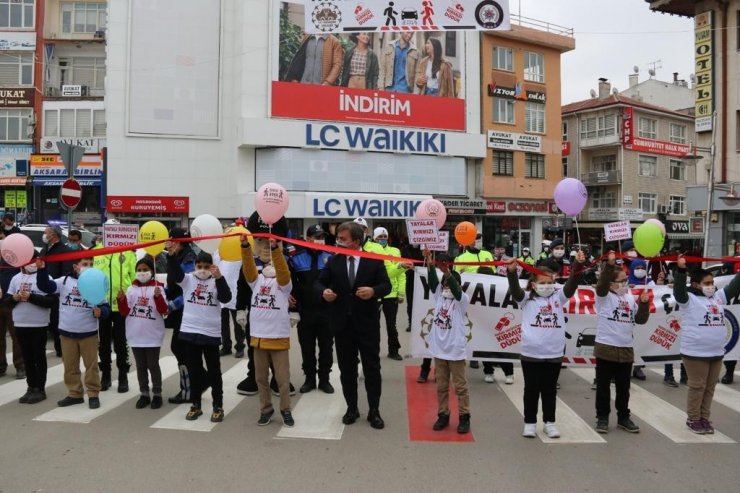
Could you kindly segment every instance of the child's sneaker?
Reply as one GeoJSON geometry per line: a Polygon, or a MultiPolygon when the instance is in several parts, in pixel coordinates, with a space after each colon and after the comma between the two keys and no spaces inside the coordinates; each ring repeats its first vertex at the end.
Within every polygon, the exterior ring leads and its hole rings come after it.
{"type": "Polygon", "coordinates": [[[514,383],[514,379],[513,375],[507,375],[505,378],[505,384],[507,385],[511,385],[514,383]]]}
{"type": "Polygon", "coordinates": [[[487,383],[495,383],[495,379],[493,374],[486,374],[484,377],[484,381],[487,383]]]}
{"type": "Polygon", "coordinates": [[[556,438],[560,438],[560,433],[554,422],[544,422],[543,430],[547,437],[552,439],[556,438]]]}
{"type": "Polygon", "coordinates": [[[608,433],[608,419],[606,418],[597,418],[597,423],[595,429],[597,433],[604,434],[608,433]]]}
{"type": "Polygon", "coordinates": [[[286,411],[281,411],[282,421],[283,419],[283,425],[287,427],[292,427],[296,424],[292,416],[292,414],[290,410],[284,410],[286,411]]]}
{"type": "Polygon", "coordinates": [[[223,408],[219,407],[214,407],[211,417],[211,422],[221,422],[224,420],[224,416],[225,416],[223,408]]]}
{"type": "Polygon", "coordinates": [[[707,434],[714,434],[715,430],[709,420],[705,418],[701,418],[701,420],[704,426],[706,435],[707,434]]]}
{"type": "Polygon", "coordinates": [[[261,413],[257,423],[259,427],[260,426],[265,426],[269,424],[274,413],[274,409],[272,410],[271,410],[267,413],[261,413]]]}
{"type": "Polygon", "coordinates": [[[203,412],[200,407],[195,406],[191,406],[191,407],[187,414],[186,415],[186,420],[192,421],[198,419],[203,413],[203,412]]]}
{"type": "Polygon", "coordinates": [[[531,438],[535,438],[536,436],[536,424],[532,423],[526,423],[525,422],[524,427],[522,434],[523,437],[531,438]]]}
{"type": "Polygon", "coordinates": [[[628,418],[623,418],[618,420],[618,427],[628,432],[633,433],[639,433],[640,429],[631,419],[627,417],[628,418]]]}
{"type": "Polygon", "coordinates": [[[687,419],[686,422],[687,427],[693,432],[697,434],[706,434],[707,430],[702,420],[697,418],[697,420],[687,419]]]}

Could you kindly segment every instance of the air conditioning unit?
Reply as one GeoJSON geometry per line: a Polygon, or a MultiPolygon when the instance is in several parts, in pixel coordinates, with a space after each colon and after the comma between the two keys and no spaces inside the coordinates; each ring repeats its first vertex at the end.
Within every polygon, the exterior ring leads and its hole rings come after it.
{"type": "Polygon", "coordinates": [[[98,30],[97,32],[96,30],[93,36],[94,39],[105,39],[105,31],[103,30],[98,30]]]}
{"type": "Polygon", "coordinates": [[[81,95],[82,97],[86,97],[89,96],[89,86],[85,85],[82,85],[81,88],[81,95]]]}
{"type": "Polygon", "coordinates": [[[669,214],[671,213],[671,209],[670,206],[664,205],[659,205],[658,208],[658,214],[669,214]]]}

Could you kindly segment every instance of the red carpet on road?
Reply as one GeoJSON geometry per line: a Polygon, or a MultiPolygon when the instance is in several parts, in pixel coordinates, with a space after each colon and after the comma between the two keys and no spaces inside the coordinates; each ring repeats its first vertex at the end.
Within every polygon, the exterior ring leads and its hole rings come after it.
{"type": "Polygon", "coordinates": [[[463,434],[458,434],[456,430],[458,422],[458,409],[456,395],[451,384],[450,389],[450,426],[442,431],[435,431],[431,428],[437,418],[437,404],[436,383],[433,378],[434,372],[430,372],[430,378],[428,382],[423,384],[416,382],[419,372],[419,366],[405,366],[405,376],[410,440],[426,442],[474,442],[473,433],[463,434]]]}

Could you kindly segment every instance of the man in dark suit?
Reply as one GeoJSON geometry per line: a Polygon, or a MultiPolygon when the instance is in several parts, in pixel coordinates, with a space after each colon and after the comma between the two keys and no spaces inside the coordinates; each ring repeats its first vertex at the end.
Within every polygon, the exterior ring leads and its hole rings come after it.
{"type": "MultiPolygon", "coordinates": [[[[315,285],[324,300],[329,303],[331,323],[334,334],[342,389],[348,408],[342,419],[344,424],[353,424],[359,417],[357,389],[358,374],[357,361],[358,350],[362,363],[369,408],[367,419],[374,429],[384,429],[384,422],[379,413],[379,403],[381,392],[380,353],[380,316],[376,300],[390,294],[391,286],[383,261],[339,254],[329,260],[327,267],[321,271],[315,285]]],[[[362,227],[354,222],[344,222],[337,228],[336,245],[352,250],[361,251],[364,235],[362,227]]]]}

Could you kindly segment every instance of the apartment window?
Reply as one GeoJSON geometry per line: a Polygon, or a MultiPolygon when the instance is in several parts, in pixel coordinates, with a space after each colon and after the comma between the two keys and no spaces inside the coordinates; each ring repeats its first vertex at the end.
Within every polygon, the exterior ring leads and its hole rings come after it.
{"type": "Polygon", "coordinates": [[[638,175],[642,176],[655,177],[657,176],[657,157],[655,156],[640,155],[638,162],[638,175]]]}
{"type": "Polygon", "coordinates": [[[513,52],[512,48],[504,47],[493,47],[493,68],[497,70],[513,71],[513,52]]]}
{"type": "Polygon", "coordinates": [[[59,58],[58,63],[60,71],[60,85],[69,84],[86,86],[93,89],[103,89],[105,80],[105,58],[101,57],[76,57],[72,58],[59,58]]]}
{"type": "Polygon", "coordinates": [[[670,142],[682,144],[686,144],[686,126],[672,123],[669,126],[669,138],[670,142]]]}
{"type": "Polygon", "coordinates": [[[567,122],[562,122],[562,140],[563,142],[568,141],[568,126],[567,122]]]}
{"type": "Polygon", "coordinates": [[[525,105],[525,130],[528,132],[541,133],[545,133],[545,105],[540,103],[526,102],[525,105]]]}
{"type": "Polygon", "coordinates": [[[591,168],[592,172],[603,172],[616,170],[616,155],[605,155],[601,156],[595,156],[591,158],[591,168]]]}
{"type": "Polygon", "coordinates": [[[581,139],[591,139],[599,137],[616,136],[616,114],[610,114],[596,117],[585,118],[581,120],[581,139]]]}
{"type": "Polygon", "coordinates": [[[507,151],[493,151],[493,174],[496,175],[513,176],[513,152],[507,151]]]}
{"type": "Polygon", "coordinates": [[[642,138],[655,139],[657,138],[657,120],[643,117],[640,117],[638,127],[638,136],[642,138]]]}
{"type": "Polygon", "coordinates": [[[31,140],[27,136],[27,129],[32,113],[32,109],[21,109],[19,110],[0,110],[0,141],[22,141],[31,140]]]}
{"type": "Polygon", "coordinates": [[[514,113],[514,101],[512,100],[500,98],[493,98],[493,121],[497,123],[515,124],[514,113]]]}
{"type": "Polygon", "coordinates": [[[568,177],[568,159],[567,157],[563,157],[562,160],[562,176],[564,177],[568,177]]]}
{"type": "Polygon", "coordinates": [[[34,54],[0,53],[0,85],[9,85],[13,86],[20,85],[33,85],[33,72],[34,54]]]}
{"type": "Polygon", "coordinates": [[[685,215],[686,211],[685,196],[669,195],[669,213],[675,215],[685,215]]]}
{"type": "Polygon", "coordinates": [[[670,162],[670,179],[676,180],[685,181],[686,177],[686,168],[684,163],[680,160],[675,160],[671,159],[670,162]]]}
{"type": "Polygon", "coordinates": [[[0,0],[0,28],[34,28],[35,0],[0,0]]]}
{"type": "Polygon", "coordinates": [[[607,192],[594,192],[591,194],[592,200],[592,208],[615,208],[617,207],[615,195],[611,190],[607,192]]]}
{"type": "Polygon", "coordinates": [[[544,155],[541,154],[525,153],[525,177],[530,178],[545,178],[545,160],[544,155]]]}
{"type": "Polygon", "coordinates": [[[645,213],[650,213],[654,214],[656,212],[657,200],[657,194],[645,193],[640,192],[638,195],[638,207],[645,213]]]}
{"type": "Polygon", "coordinates": [[[105,137],[106,132],[105,117],[105,110],[79,109],[55,109],[53,110],[45,110],[44,115],[44,136],[65,138],[76,137],[80,138],[101,137],[105,137]]]}
{"type": "Polygon", "coordinates": [[[544,56],[542,53],[528,52],[524,51],[524,80],[529,81],[544,83],[545,79],[544,64],[544,56]]]}
{"type": "Polygon", "coordinates": [[[105,30],[107,14],[106,8],[106,3],[62,2],[61,9],[62,33],[92,33],[105,30]]]}

